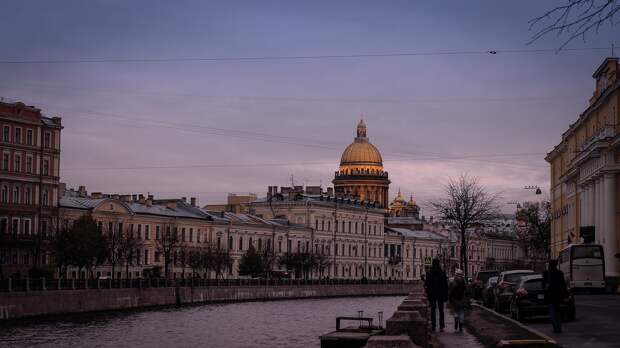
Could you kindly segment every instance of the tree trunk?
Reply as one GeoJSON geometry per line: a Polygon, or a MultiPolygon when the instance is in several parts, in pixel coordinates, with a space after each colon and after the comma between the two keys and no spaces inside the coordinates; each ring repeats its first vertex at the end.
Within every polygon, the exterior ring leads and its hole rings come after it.
{"type": "Polygon", "coordinates": [[[465,281],[467,281],[468,277],[468,273],[467,254],[467,246],[465,236],[466,232],[465,229],[461,230],[461,267],[463,271],[465,281]]]}

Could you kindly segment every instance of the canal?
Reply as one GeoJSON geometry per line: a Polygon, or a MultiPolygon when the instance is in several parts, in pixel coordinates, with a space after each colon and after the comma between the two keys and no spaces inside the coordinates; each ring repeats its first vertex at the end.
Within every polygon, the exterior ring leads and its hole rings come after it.
{"type": "Polygon", "coordinates": [[[394,312],[405,296],[369,297],[314,299],[220,304],[130,312],[93,314],[42,321],[28,321],[0,327],[0,347],[118,347],[129,346],[134,348],[149,347],[207,347],[211,348],[272,347],[320,347],[319,335],[335,329],[335,316],[357,316],[357,310],[364,310],[364,315],[376,318],[379,311],[384,313],[383,324],[394,312]]]}

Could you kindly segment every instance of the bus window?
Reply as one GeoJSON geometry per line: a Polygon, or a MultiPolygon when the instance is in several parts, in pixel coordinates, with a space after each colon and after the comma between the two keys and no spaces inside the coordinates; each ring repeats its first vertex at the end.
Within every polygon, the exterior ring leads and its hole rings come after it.
{"type": "Polygon", "coordinates": [[[586,258],[600,258],[602,257],[601,248],[597,246],[581,246],[577,247],[574,247],[572,253],[573,251],[573,259],[586,258]]]}

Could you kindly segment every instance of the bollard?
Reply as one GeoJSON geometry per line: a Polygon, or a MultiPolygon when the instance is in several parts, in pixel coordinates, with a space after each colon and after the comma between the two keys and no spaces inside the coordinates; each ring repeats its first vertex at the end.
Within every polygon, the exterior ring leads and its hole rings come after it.
{"type": "Polygon", "coordinates": [[[414,343],[422,347],[427,347],[428,343],[428,321],[422,317],[418,311],[405,311],[397,310],[391,318],[386,321],[386,335],[400,335],[405,334],[409,336],[414,343]]]}
{"type": "Polygon", "coordinates": [[[365,348],[419,348],[419,346],[413,343],[410,338],[406,335],[379,335],[370,337],[365,346],[365,348]]]}

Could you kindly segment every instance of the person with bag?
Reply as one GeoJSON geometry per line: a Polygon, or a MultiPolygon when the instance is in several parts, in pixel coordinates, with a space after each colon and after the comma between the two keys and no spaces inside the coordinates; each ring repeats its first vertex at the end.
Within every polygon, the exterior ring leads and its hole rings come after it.
{"type": "Polygon", "coordinates": [[[557,269],[557,260],[551,259],[548,263],[548,269],[543,272],[543,282],[542,282],[544,293],[544,298],[545,302],[548,306],[554,333],[562,333],[559,309],[559,307],[562,302],[569,294],[566,285],[565,278],[563,272],[557,269]]]}
{"type": "Polygon", "coordinates": [[[449,294],[449,303],[452,308],[454,316],[454,330],[462,333],[463,329],[464,319],[464,311],[468,304],[468,300],[466,294],[466,287],[465,282],[463,276],[463,270],[457,269],[455,273],[455,277],[450,285],[449,294]]]}
{"type": "Polygon", "coordinates": [[[444,303],[447,299],[448,289],[447,277],[445,273],[441,268],[439,259],[433,259],[430,271],[427,273],[425,281],[425,286],[430,304],[432,330],[435,331],[436,327],[436,310],[439,310],[439,328],[441,332],[445,328],[444,313],[444,303]]]}

